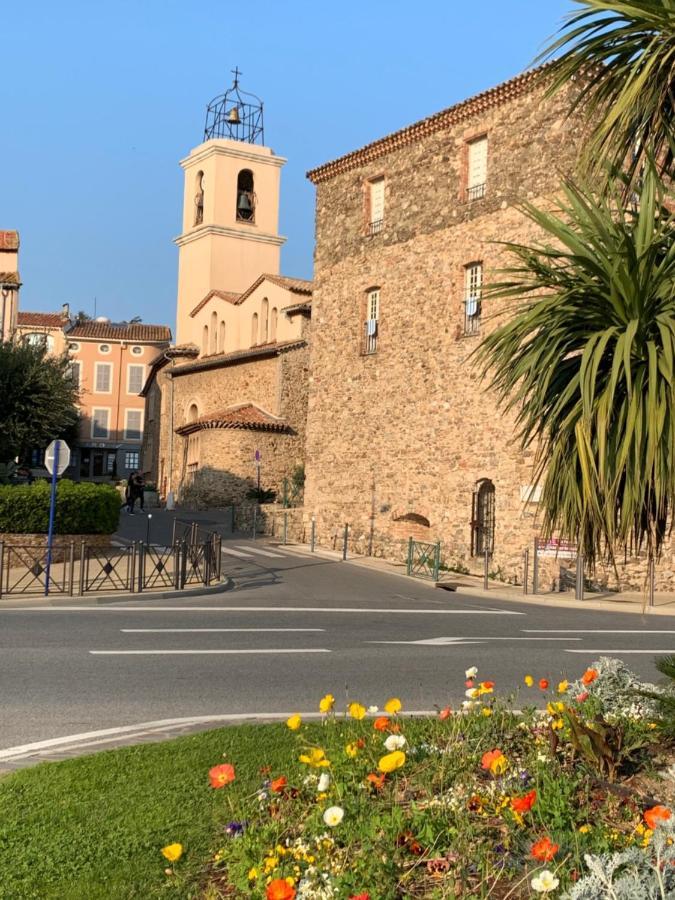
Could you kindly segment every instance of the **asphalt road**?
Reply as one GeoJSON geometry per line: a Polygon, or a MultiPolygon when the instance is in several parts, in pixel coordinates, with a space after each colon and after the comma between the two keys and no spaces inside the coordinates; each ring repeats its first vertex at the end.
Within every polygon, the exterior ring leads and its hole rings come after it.
{"type": "Polygon", "coordinates": [[[675,617],[522,605],[499,599],[497,588],[490,602],[435,589],[417,581],[328,560],[300,555],[267,544],[235,540],[225,542],[227,570],[236,581],[235,589],[223,594],[176,600],[143,599],[99,606],[0,608],[0,749],[95,730],[165,719],[246,713],[272,714],[316,710],[318,699],[330,690],[342,705],[346,697],[380,705],[391,695],[399,695],[408,710],[426,710],[464,699],[464,669],[477,664],[481,678],[494,680],[500,693],[520,687],[525,673],[556,680],[575,677],[600,655],[618,656],[643,677],[656,678],[653,656],[675,651],[675,617]]]}

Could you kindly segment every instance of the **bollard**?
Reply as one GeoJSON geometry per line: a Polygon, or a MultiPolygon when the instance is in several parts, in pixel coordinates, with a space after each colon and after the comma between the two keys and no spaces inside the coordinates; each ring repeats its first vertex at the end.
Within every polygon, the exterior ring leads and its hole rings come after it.
{"type": "Polygon", "coordinates": [[[529,548],[526,548],[524,552],[523,559],[524,570],[523,585],[523,594],[528,595],[529,564],[529,548]]]}
{"type": "Polygon", "coordinates": [[[348,531],[349,527],[347,522],[344,527],[343,548],[342,557],[343,561],[347,559],[348,537],[348,531]]]}
{"type": "MultiPolygon", "coordinates": [[[[0,541],[0,597],[2,596],[3,590],[3,583],[4,551],[4,541],[0,541]]],[[[8,592],[9,590],[9,577],[8,579],[8,592]]]]}
{"type": "Polygon", "coordinates": [[[84,541],[82,541],[80,547],[80,561],[79,584],[79,594],[80,596],[84,594],[85,584],[85,569],[86,549],[84,541]]]}
{"type": "Polygon", "coordinates": [[[253,510],[253,517],[252,536],[252,540],[256,540],[257,520],[257,505],[254,505],[253,510]]]}
{"type": "Polygon", "coordinates": [[[75,553],[74,546],[75,546],[73,541],[71,541],[69,547],[69,569],[68,588],[68,592],[69,596],[73,597],[74,583],[74,561],[75,553]]]}
{"type": "Polygon", "coordinates": [[[576,600],[584,600],[584,563],[582,553],[577,553],[576,572],[575,595],[576,600]]]}
{"type": "Polygon", "coordinates": [[[316,530],[316,521],[314,517],[312,517],[311,522],[310,548],[311,552],[315,552],[316,530]]]}
{"type": "Polygon", "coordinates": [[[217,572],[217,578],[220,582],[222,575],[222,536],[218,535],[217,538],[217,554],[216,558],[217,572]]]}
{"type": "Polygon", "coordinates": [[[655,563],[653,557],[649,563],[649,598],[648,603],[649,607],[654,607],[655,603],[655,563]]]}
{"type": "Polygon", "coordinates": [[[176,540],[176,518],[175,515],[173,519],[172,536],[172,545],[175,544],[176,540]]]}
{"type": "Polygon", "coordinates": [[[484,590],[489,590],[489,552],[487,548],[484,551],[484,586],[484,590]]]}
{"type": "Polygon", "coordinates": [[[145,547],[143,542],[139,542],[138,557],[138,592],[141,593],[143,592],[145,576],[145,547]]]}
{"type": "Polygon", "coordinates": [[[173,545],[174,569],[174,590],[180,590],[180,573],[181,559],[180,544],[176,541],[173,545]]]}
{"type": "Polygon", "coordinates": [[[287,536],[288,520],[288,516],[287,512],[284,512],[283,523],[283,542],[282,540],[283,545],[287,545],[287,536]]]}
{"type": "Polygon", "coordinates": [[[127,583],[130,593],[134,593],[136,585],[135,586],[136,563],[137,545],[135,541],[134,541],[129,549],[127,557],[127,583]],[[128,561],[130,556],[131,562],[128,561]]]}
{"type": "Polygon", "coordinates": [[[534,539],[533,562],[533,587],[532,592],[535,596],[538,594],[539,570],[538,547],[537,538],[534,539]]]}
{"type": "Polygon", "coordinates": [[[413,551],[414,543],[412,535],[408,541],[408,549],[406,565],[406,574],[411,577],[413,570],[413,551]]]}

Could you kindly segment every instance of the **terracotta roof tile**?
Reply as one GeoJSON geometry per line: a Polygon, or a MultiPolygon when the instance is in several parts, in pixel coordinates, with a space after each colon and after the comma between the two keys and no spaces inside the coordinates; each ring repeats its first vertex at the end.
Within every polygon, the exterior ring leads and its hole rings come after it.
{"type": "Polygon", "coordinates": [[[241,304],[249,296],[266,280],[271,282],[293,293],[311,296],[313,289],[313,283],[312,281],[265,273],[260,276],[251,286],[238,297],[237,304],[241,304]]]}
{"type": "Polygon", "coordinates": [[[300,314],[305,313],[311,313],[312,306],[311,301],[309,302],[295,304],[282,308],[282,312],[286,313],[288,315],[300,314]]]}
{"type": "Polygon", "coordinates": [[[246,349],[223,354],[224,353],[215,354],[203,357],[197,360],[174,367],[171,372],[172,376],[181,376],[192,372],[225,366],[252,359],[276,356],[283,352],[306,346],[306,342],[303,338],[282,342],[276,342],[259,345],[246,349]]]}
{"type": "Polygon", "coordinates": [[[15,230],[0,230],[0,251],[6,250],[16,251],[19,247],[19,233],[15,230]]]}
{"type": "Polygon", "coordinates": [[[230,292],[214,289],[209,292],[193,309],[189,314],[191,317],[195,317],[198,312],[214,297],[225,300],[230,303],[235,304],[238,302],[239,294],[235,292],[230,292]]]}
{"type": "Polygon", "coordinates": [[[75,325],[69,332],[69,338],[87,338],[141,342],[169,342],[171,338],[171,332],[169,326],[137,323],[119,323],[85,322],[75,325]]]}
{"type": "Polygon", "coordinates": [[[216,428],[245,429],[282,432],[290,430],[287,422],[269,413],[252,403],[246,403],[203,415],[193,422],[176,429],[177,434],[188,434],[197,430],[216,428]]]}
{"type": "Polygon", "coordinates": [[[18,272],[14,271],[15,272],[0,272],[0,283],[9,284],[20,286],[20,277],[18,272]]]}
{"type": "Polygon", "coordinates": [[[37,326],[62,328],[67,319],[62,314],[58,313],[24,312],[18,311],[17,324],[20,326],[37,326]]]}
{"type": "Polygon", "coordinates": [[[307,178],[315,184],[325,181],[343,172],[349,171],[382,156],[391,151],[415,142],[428,135],[470,118],[484,111],[501,105],[526,93],[535,88],[540,81],[541,75],[552,63],[548,63],[525,72],[509,80],[371,143],[361,148],[319,166],[307,172],[307,178]]]}

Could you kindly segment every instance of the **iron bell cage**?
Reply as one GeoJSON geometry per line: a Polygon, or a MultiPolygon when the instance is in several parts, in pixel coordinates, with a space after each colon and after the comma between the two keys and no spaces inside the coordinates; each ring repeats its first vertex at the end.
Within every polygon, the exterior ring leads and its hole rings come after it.
{"type": "Polygon", "coordinates": [[[243,142],[264,144],[263,109],[262,101],[256,95],[240,90],[238,78],[241,73],[235,68],[233,85],[229,90],[213,99],[207,107],[204,140],[219,138],[231,139],[243,142]]]}

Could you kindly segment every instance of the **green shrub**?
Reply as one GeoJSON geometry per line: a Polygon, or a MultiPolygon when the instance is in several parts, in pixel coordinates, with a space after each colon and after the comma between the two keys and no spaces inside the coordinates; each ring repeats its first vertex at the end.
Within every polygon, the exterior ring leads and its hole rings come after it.
{"type": "MultiPolygon", "coordinates": [[[[64,479],[57,485],[57,499],[55,519],[55,533],[60,534],[110,534],[116,531],[118,525],[121,503],[119,492],[110,485],[86,483],[76,483],[64,479]]],[[[31,534],[47,533],[49,520],[50,484],[44,481],[28,485],[0,485],[0,532],[31,534]]]]}

